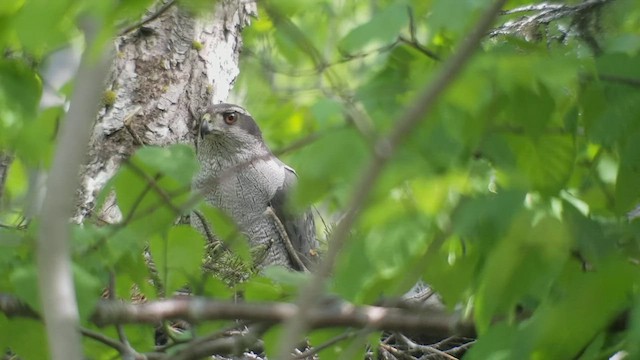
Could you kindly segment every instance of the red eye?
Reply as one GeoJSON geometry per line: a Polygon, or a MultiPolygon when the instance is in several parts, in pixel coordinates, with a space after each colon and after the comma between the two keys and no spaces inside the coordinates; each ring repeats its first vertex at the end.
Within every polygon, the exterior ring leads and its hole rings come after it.
{"type": "Polygon", "coordinates": [[[234,113],[226,113],[222,115],[226,124],[230,125],[234,124],[237,120],[237,115],[234,113]]]}

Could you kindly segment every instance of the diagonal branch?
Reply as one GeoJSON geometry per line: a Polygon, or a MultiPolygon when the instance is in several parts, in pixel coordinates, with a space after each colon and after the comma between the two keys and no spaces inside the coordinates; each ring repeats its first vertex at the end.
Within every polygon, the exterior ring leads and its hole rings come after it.
{"type": "Polygon", "coordinates": [[[345,215],[334,231],[325,257],[308,285],[302,288],[297,301],[299,312],[286,323],[283,332],[277,358],[285,359],[290,357],[291,351],[308,330],[310,323],[310,317],[318,303],[325,285],[325,279],[329,276],[333,269],[339,253],[347,241],[349,232],[358,217],[358,213],[366,201],[378,178],[400,144],[430,111],[438,98],[457,76],[473,54],[504,4],[507,0],[495,0],[480,19],[478,23],[462,44],[455,55],[443,63],[441,70],[434,79],[420,94],[409,109],[400,117],[392,132],[378,142],[374,150],[372,161],[363,173],[355,188],[345,215]]]}
{"type": "Polygon", "coordinates": [[[51,356],[52,360],[71,359],[82,359],[81,340],[78,330],[79,318],[69,252],[69,222],[74,210],[75,193],[79,184],[79,169],[84,158],[103,85],[109,66],[109,59],[106,54],[97,59],[92,55],[93,39],[97,33],[99,24],[95,23],[95,19],[87,19],[85,35],[88,40],[82,62],[78,72],[70,107],[58,137],[57,147],[47,184],[47,190],[43,205],[37,250],[38,286],[51,356]]]}

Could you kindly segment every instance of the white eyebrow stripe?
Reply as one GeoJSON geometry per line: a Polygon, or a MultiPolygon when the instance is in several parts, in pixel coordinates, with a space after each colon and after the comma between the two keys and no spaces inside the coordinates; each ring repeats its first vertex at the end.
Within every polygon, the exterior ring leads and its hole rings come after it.
{"type": "Polygon", "coordinates": [[[232,112],[236,112],[247,116],[251,116],[246,109],[243,108],[239,106],[232,104],[224,103],[219,104],[213,105],[213,111],[217,113],[232,112]]]}

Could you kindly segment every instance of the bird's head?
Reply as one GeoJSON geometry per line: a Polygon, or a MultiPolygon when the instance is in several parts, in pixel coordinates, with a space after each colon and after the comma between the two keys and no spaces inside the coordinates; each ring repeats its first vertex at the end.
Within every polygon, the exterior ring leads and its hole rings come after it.
{"type": "Polygon", "coordinates": [[[200,119],[198,135],[201,141],[205,143],[209,142],[229,148],[249,149],[256,146],[261,148],[265,147],[261,132],[253,117],[243,108],[237,105],[223,103],[209,106],[200,119]]]}

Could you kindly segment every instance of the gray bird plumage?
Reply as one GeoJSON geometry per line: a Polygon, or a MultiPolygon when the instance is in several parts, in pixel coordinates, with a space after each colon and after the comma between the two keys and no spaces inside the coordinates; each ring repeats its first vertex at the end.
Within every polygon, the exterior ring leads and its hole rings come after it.
{"type": "MultiPolygon", "coordinates": [[[[281,265],[292,269],[303,270],[309,267],[314,261],[317,245],[314,220],[311,213],[296,214],[288,210],[286,204],[287,194],[295,184],[297,176],[294,170],[274,156],[264,142],[260,129],[249,113],[240,106],[229,104],[219,104],[210,106],[201,116],[196,147],[201,169],[194,179],[193,188],[203,194],[206,202],[228,214],[248,237],[251,247],[262,247],[266,252],[258,268],[270,265],[281,265]]],[[[202,232],[204,227],[198,218],[192,215],[192,225],[202,232]]]]}

